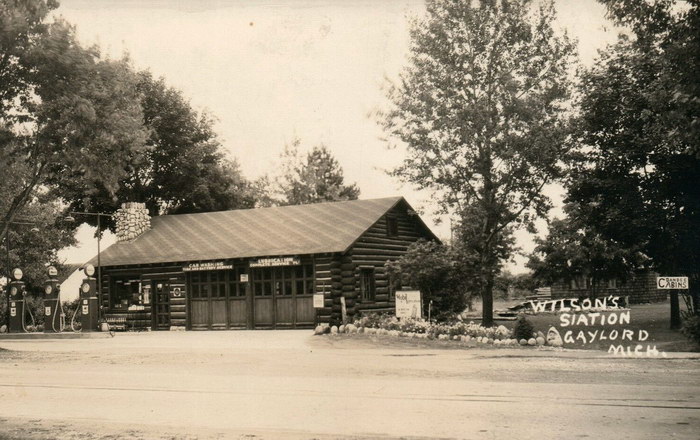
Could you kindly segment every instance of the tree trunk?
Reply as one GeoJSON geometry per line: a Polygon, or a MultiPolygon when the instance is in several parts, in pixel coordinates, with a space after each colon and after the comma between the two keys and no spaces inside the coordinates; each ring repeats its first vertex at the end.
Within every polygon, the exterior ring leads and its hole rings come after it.
{"type": "Polygon", "coordinates": [[[482,287],[482,326],[487,327],[491,327],[494,325],[493,318],[493,293],[494,277],[492,272],[488,270],[486,277],[485,282],[482,287]]]}

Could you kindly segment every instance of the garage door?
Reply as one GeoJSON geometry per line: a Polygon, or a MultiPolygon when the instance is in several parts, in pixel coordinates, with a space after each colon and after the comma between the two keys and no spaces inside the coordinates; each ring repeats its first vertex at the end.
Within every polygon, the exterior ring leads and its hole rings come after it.
{"type": "Polygon", "coordinates": [[[265,328],[296,328],[313,326],[315,321],[315,311],[313,307],[314,274],[312,264],[295,266],[256,268],[252,269],[242,266],[230,270],[191,272],[188,276],[189,289],[189,305],[190,329],[265,328]],[[249,273],[250,284],[241,281],[241,275],[249,273]]]}
{"type": "Polygon", "coordinates": [[[315,317],[315,312],[313,306],[313,291],[314,285],[313,264],[286,267],[271,267],[251,269],[253,299],[253,323],[255,328],[293,328],[313,326],[315,317]]]}

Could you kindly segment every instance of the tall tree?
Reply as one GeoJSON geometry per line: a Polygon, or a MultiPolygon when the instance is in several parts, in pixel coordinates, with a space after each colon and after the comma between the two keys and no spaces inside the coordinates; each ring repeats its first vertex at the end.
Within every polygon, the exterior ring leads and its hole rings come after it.
{"type": "Polygon", "coordinates": [[[410,64],[402,74],[400,82],[388,91],[393,107],[383,115],[382,122],[387,134],[407,147],[407,155],[402,165],[393,170],[393,175],[419,187],[434,190],[443,211],[454,211],[462,217],[462,224],[470,228],[461,236],[473,250],[483,304],[483,325],[493,325],[493,285],[500,263],[507,254],[510,229],[520,226],[530,226],[534,218],[548,211],[550,201],[541,191],[547,183],[561,176],[560,161],[567,152],[565,107],[570,91],[569,71],[574,55],[574,44],[564,35],[557,35],[553,28],[555,12],[551,2],[536,3],[528,0],[487,0],[475,2],[456,0],[427,1],[427,16],[412,24],[410,64]]]}
{"type": "Polygon", "coordinates": [[[125,159],[143,152],[145,136],[135,83],[126,62],[103,60],[96,48],[83,48],[76,41],[73,28],[62,20],[47,23],[46,18],[51,9],[57,7],[56,1],[27,1],[0,2],[0,146],[3,160],[1,174],[12,181],[4,195],[0,234],[4,236],[13,219],[36,196],[39,189],[58,188],[79,180],[88,188],[103,187],[114,193],[123,174],[125,159]]]}
{"type": "Polygon", "coordinates": [[[124,176],[119,182],[119,188],[114,194],[104,188],[85,197],[86,188],[78,182],[71,187],[62,187],[60,194],[69,201],[73,210],[98,210],[102,212],[113,212],[125,201],[144,202],[152,215],[203,212],[253,207],[255,200],[250,184],[243,176],[237,162],[227,159],[213,129],[213,120],[207,115],[195,111],[180,91],[168,86],[163,78],[154,79],[149,72],[139,72],[137,76],[137,88],[141,96],[140,101],[144,117],[143,124],[150,133],[145,154],[131,156],[125,165],[124,176]]]}
{"type": "Polygon", "coordinates": [[[295,139],[292,143],[286,146],[281,157],[282,161],[280,174],[272,178],[265,176],[259,180],[261,195],[260,199],[263,205],[296,205],[335,201],[354,200],[359,197],[360,191],[356,184],[345,185],[343,170],[326,146],[322,145],[316,146],[304,156],[300,153],[299,148],[301,143],[300,139],[295,139]]]}
{"type": "MultiPolygon", "coordinates": [[[[690,285],[697,308],[700,286],[700,157],[700,3],[696,1],[678,3],[671,0],[636,2],[625,0],[605,0],[610,16],[632,31],[622,35],[617,43],[602,53],[596,64],[583,75],[581,109],[578,132],[581,145],[576,166],[569,187],[568,200],[588,207],[582,219],[605,237],[629,248],[640,247],[651,260],[653,268],[668,275],[684,274],[691,277],[690,285]]],[[[671,293],[672,328],[681,324],[677,294],[671,293]]]]}

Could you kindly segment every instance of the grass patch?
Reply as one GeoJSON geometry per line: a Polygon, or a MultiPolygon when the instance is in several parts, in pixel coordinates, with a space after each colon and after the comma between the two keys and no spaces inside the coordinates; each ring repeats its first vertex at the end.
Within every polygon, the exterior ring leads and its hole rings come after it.
{"type": "MultiPolygon", "coordinates": [[[[556,328],[564,338],[566,330],[571,330],[575,339],[579,331],[598,331],[606,330],[606,335],[615,328],[619,333],[623,329],[634,331],[634,341],[621,341],[618,337],[616,344],[629,345],[633,347],[638,343],[642,344],[646,348],[646,344],[655,345],[659,351],[678,352],[700,352],[700,346],[690,340],[678,330],[670,330],[670,305],[667,301],[662,303],[631,305],[630,310],[630,324],[621,325],[586,325],[561,327],[560,315],[548,313],[527,316],[534,326],[536,331],[546,332],[552,326],[556,328]],[[636,342],[640,330],[645,330],[650,335],[645,342],[636,342]]],[[[566,348],[602,350],[607,351],[612,341],[595,339],[596,341],[583,344],[580,340],[573,343],[564,343],[566,348]]],[[[495,301],[494,310],[503,309],[514,304],[514,301],[503,302],[495,301]]],[[[468,319],[473,319],[477,323],[481,312],[479,303],[478,309],[471,313],[468,319]]],[[[502,320],[497,319],[496,324],[505,326],[512,329],[514,321],[502,320]]]]}

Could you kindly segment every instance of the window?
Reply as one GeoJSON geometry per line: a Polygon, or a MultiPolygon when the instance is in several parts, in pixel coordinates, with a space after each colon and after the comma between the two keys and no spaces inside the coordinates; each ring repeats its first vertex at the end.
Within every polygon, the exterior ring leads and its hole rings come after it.
{"type": "Polygon", "coordinates": [[[244,297],[246,294],[245,283],[241,283],[240,279],[242,274],[246,274],[246,268],[242,267],[238,267],[233,270],[229,271],[229,293],[230,297],[244,297]]]}
{"type": "Polygon", "coordinates": [[[201,272],[190,272],[190,285],[191,299],[226,298],[226,271],[205,271],[201,272]]]}
{"type": "Polygon", "coordinates": [[[360,268],[360,294],[362,301],[375,301],[376,296],[376,292],[374,272],[374,268],[360,268]]]}
{"type": "Polygon", "coordinates": [[[387,216],[386,218],[387,232],[387,236],[390,237],[397,237],[398,235],[398,222],[396,217],[392,216],[387,216]]]}
{"type": "Polygon", "coordinates": [[[122,278],[114,280],[113,288],[111,294],[111,307],[114,309],[122,309],[126,310],[131,305],[142,305],[140,293],[141,285],[140,280],[136,279],[126,279],[122,278]]]}
{"type": "Polygon", "coordinates": [[[571,289],[574,290],[579,290],[586,289],[587,287],[587,278],[584,276],[577,276],[571,280],[571,289]]]}
{"type": "Polygon", "coordinates": [[[280,297],[296,295],[314,294],[314,273],[312,264],[305,264],[298,266],[268,268],[256,268],[251,270],[253,291],[255,296],[272,296],[274,290],[274,295],[280,297]]]}

